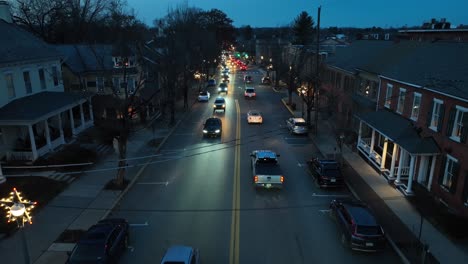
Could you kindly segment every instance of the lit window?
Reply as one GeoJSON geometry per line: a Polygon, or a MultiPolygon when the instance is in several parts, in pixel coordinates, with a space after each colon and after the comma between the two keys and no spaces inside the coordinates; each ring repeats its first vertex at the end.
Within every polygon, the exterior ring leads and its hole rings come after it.
{"type": "Polygon", "coordinates": [[[443,119],[443,111],[442,109],[443,105],[443,101],[442,101],[438,99],[434,99],[433,104],[432,115],[430,124],[429,128],[435,131],[438,131],[439,128],[443,119]]]}
{"type": "Polygon", "coordinates": [[[444,171],[442,182],[441,182],[444,187],[450,190],[452,190],[454,186],[455,178],[459,175],[455,175],[458,173],[458,169],[459,163],[458,165],[458,160],[453,157],[447,154],[447,158],[444,171]]]}
{"type": "Polygon", "coordinates": [[[416,93],[415,91],[414,95],[413,104],[411,115],[411,119],[415,121],[417,120],[419,116],[421,103],[421,99],[422,95],[420,93],[416,93]]]}
{"type": "Polygon", "coordinates": [[[386,94],[385,101],[385,107],[390,108],[393,90],[393,85],[391,84],[387,84],[386,94]]]}
{"type": "Polygon", "coordinates": [[[402,88],[400,88],[398,100],[397,111],[398,113],[402,114],[404,110],[405,94],[406,96],[406,89],[402,88]]]}
{"type": "Polygon", "coordinates": [[[468,122],[468,108],[465,108],[457,106],[456,109],[456,113],[451,134],[451,137],[459,142],[462,135],[464,124],[465,126],[468,122]]]}

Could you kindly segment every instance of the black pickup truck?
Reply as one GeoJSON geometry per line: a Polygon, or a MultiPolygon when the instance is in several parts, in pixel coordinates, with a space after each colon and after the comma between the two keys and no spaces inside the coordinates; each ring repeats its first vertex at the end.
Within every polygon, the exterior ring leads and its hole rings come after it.
{"type": "Polygon", "coordinates": [[[344,185],[344,179],[340,167],[339,163],[335,160],[326,159],[312,158],[307,162],[310,170],[316,179],[319,186],[322,187],[340,187],[344,185]]]}
{"type": "Polygon", "coordinates": [[[253,177],[253,182],[256,188],[277,188],[281,189],[283,187],[284,179],[282,172],[277,160],[278,154],[270,150],[256,150],[251,153],[251,161],[253,177]]]}

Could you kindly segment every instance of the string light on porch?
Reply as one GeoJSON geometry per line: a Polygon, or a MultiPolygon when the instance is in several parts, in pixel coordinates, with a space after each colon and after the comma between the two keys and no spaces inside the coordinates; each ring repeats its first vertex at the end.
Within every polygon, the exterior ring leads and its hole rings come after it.
{"type": "Polygon", "coordinates": [[[37,205],[37,202],[32,202],[23,198],[20,192],[19,193],[15,187],[11,193],[10,191],[9,197],[0,199],[0,207],[3,207],[6,211],[7,223],[11,222],[16,221],[19,227],[24,227],[24,224],[27,222],[32,225],[32,219],[31,212],[33,208],[37,205]]]}

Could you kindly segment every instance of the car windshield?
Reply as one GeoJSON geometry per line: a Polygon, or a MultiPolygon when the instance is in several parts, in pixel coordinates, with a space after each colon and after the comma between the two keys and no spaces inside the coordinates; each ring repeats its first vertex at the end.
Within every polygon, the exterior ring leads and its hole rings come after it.
{"type": "Polygon", "coordinates": [[[368,226],[358,225],[357,228],[357,232],[358,234],[367,235],[382,235],[381,228],[378,226],[368,226]]]}
{"type": "Polygon", "coordinates": [[[246,91],[248,93],[254,93],[254,89],[252,88],[247,88],[246,91]]]}
{"type": "Polygon", "coordinates": [[[306,123],[304,122],[297,122],[296,121],[295,126],[306,126],[306,123]]]}
{"type": "Polygon", "coordinates": [[[221,82],[220,87],[227,87],[227,84],[226,83],[222,83],[221,82]]]}
{"type": "Polygon", "coordinates": [[[206,96],[207,94],[207,92],[200,92],[201,97],[202,96],[206,96]]]}
{"type": "Polygon", "coordinates": [[[220,104],[224,103],[224,100],[222,99],[218,99],[214,101],[216,102],[214,103],[220,104]]]}
{"type": "Polygon", "coordinates": [[[340,171],[337,169],[329,169],[325,168],[324,172],[324,176],[325,175],[329,177],[340,177],[341,175],[340,171]]]}
{"type": "Polygon", "coordinates": [[[258,163],[265,164],[276,164],[277,162],[277,160],[273,158],[261,158],[257,160],[258,163]]]}
{"type": "Polygon", "coordinates": [[[95,260],[103,256],[104,254],[104,248],[99,245],[93,244],[79,244],[76,248],[76,249],[72,254],[70,258],[74,261],[84,261],[95,260]]]}
{"type": "Polygon", "coordinates": [[[210,119],[206,121],[206,125],[209,126],[217,125],[219,124],[219,120],[214,119],[210,119]]]}
{"type": "Polygon", "coordinates": [[[257,112],[256,112],[250,112],[251,117],[252,116],[257,116],[261,114],[257,112]]]}

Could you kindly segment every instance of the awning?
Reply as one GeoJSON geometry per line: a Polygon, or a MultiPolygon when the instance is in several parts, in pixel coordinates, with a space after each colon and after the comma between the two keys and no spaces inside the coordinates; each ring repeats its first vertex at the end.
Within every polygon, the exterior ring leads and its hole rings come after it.
{"type": "Polygon", "coordinates": [[[374,129],[394,142],[407,151],[412,154],[437,154],[441,152],[437,144],[432,137],[428,137],[424,138],[420,136],[412,122],[398,114],[385,110],[378,110],[380,111],[356,114],[356,117],[374,129]]]}

